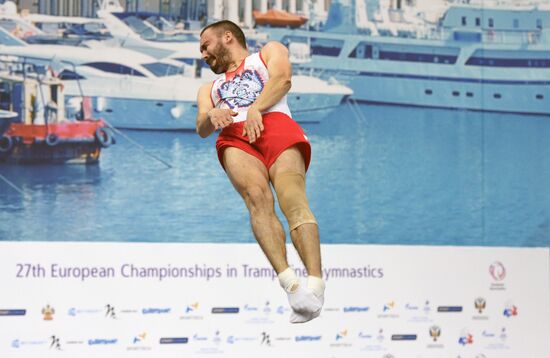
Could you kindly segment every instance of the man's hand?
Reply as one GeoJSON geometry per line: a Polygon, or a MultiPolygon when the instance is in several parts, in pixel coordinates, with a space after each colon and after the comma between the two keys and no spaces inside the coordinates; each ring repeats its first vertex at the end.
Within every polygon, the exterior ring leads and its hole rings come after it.
{"type": "Polygon", "coordinates": [[[248,111],[246,120],[243,127],[243,131],[242,136],[249,136],[249,142],[254,143],[261,135],[261,133],[264,129],[262,117],[261,112],[252,106],[251,106],[248,111]]]}
{"type": "Polygon", "coordinates": [[[215,130],[222,129],[233,123],[233,116],[237,115],[238,113],[230,109],[223,109],[213,108],[208,112],[208,116],[215,130]]]}

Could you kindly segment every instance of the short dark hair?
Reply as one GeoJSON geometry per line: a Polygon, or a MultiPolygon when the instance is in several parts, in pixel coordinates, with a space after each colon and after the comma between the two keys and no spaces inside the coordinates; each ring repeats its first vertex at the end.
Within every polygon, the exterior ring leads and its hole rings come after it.
{"type": "Polygon", "coordinates": [[[238,43],[245,49],[247,49],[246,41],[245,36],[241,28],[233,22],[228,20],[222,20],[211,24],[207,26],[201,31],[200,36],[208,29],[218,30],[218,35],[221,36],[222,32],[228,31],[232,33],[235,37],[238,43]]]}

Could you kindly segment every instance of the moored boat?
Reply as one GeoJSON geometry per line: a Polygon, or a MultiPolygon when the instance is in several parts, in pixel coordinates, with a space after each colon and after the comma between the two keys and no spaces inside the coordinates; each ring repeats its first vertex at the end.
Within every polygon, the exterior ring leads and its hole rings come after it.
{"type": "Polygon", "coordinates": [[[65,107],[62,81],[46,74],[29,73],[25,67],[19,67],[20,71],[7,70],[0,72],[0,109],[11,114],[11,121],[4,133],[0,137],[0,162],[20,164],[43,164],[47,163],[68,164],[88,164],[97,163],[102,149],[114,144],[114,136],[103,120],[91,118],[91,107],[88,99],[84,98],[79,110],[69,119],[65,114],[65,107]]]}

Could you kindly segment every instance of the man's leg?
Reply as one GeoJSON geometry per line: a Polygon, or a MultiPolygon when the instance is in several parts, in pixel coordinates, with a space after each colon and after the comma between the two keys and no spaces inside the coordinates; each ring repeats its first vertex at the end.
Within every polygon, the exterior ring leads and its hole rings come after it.
{"type": "Polygon", "coordinates": [[[230,147],[225,149],[223,158],[226,171],[230,180],[235,188],[243,198],[250,214],[250,221],[254,235],[259,244],[275,271],[279,274],[289,267],[286,259],[285,232],[274,210],[274,198],[269,183],[268,171],[263,163],[257,158],[237,148],[230,147]]]}
{"type": "MultiPolygon", "coordinates": [[[[324,284],[322,276],[319,233],[316,221],[309,207],[305,191],[305,166],[303,158],[297,147],[291,147],[281,154],[269,170],[269,176],[274,185],[279,201],[282,210],[289,222],[291,237],[294,245],[308,273],[308,288],[312,291],[322,304],[324,300],[324,284]]],[[[319,315],[320,310],[311,315],[299,313],[290,318],[296,322],[304,322],[319,315]]]]}

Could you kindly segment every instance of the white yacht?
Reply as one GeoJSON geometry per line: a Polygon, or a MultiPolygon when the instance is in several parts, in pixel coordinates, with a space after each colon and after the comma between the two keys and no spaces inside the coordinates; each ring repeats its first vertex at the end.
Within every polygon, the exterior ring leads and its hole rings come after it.
{"type": "Polygon", "coordinates": [[[509,3],[482,1],[483,6],[476,4],[450,4],[437,24],[431,27],[427,24],[411,26],[405,22],[364,22],[359,27],[357,20],[367,18],[365,2],[358,0],[333,0],[327,21],[321,32],[303,29],[263,28],[274,39],[289,45],[296,42],[305,43],[310,47],[311,60],[295,66],[296,73],[316,74],[324,78],[334,77],[354,90],[353,97],[356,101],[405,105],[550,115],[550,6],[543,4],[517,6],[509,3]]]}
{"type": "Polygon", "coordinates": [[[161,61],[146,55],[129,50],[116,48],[100,47],[94,49],[59,45],[29,45],[15,38],[0,27],[0,56],[7,56],[25,58],[29,62],[49,66],[64,82],[66,100],[73,105],[84,95],[91,98],[94,114],[101,117],[114,126],[121,128],[177,130],[194,128],[196,99],[196,93],[203,80],[184,76],[181,63],[168,60],[161,61]]]}

